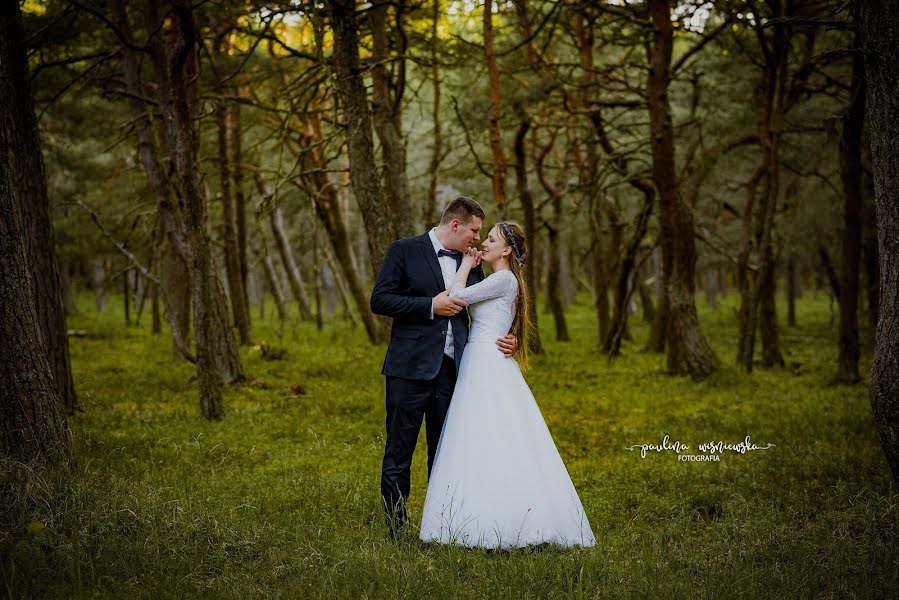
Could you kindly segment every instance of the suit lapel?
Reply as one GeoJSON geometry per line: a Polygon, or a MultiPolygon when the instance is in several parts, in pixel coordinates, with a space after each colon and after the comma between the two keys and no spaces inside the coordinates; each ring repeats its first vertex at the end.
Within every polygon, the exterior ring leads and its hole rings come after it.
{"type": "Polygon", "coordinates": [[[437,284],[439,291],[446,291],[446,286],[440,265],[428,232],[419,237],[421,240],[420,247],[431,270],[437,284]]]}

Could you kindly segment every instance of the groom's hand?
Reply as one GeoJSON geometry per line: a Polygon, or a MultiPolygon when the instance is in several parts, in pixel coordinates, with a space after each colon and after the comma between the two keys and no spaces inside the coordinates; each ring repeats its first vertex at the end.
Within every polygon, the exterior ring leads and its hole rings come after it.
{"type": "Polygon", "coordinates": [[[509,334],[501,338],[498,338],[496,342],[497,345],[506,357],[512,357],[518,348],[518,341],[515,335],[509,334]]]}
{"type": "Polygon", "coordinates": [[[434,314],[447,317],[455,316],[460,311],[467,306],[467,302],[458,298],[450,298],[448,292],[444,291],[433,298],[433,306],[434,314]]]}

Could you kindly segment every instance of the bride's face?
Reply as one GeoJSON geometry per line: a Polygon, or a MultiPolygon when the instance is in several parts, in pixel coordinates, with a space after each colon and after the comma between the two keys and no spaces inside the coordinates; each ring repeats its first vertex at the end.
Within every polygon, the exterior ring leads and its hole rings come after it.
{"type": "Polygon", "coordinates": [[[508,256],[511,252],[511,247],[507,245],[505,239],[496,225],[490,231],[482,245],[482,260],[489,263],[494,263],[502,259],[503,256],[508,256]]]}

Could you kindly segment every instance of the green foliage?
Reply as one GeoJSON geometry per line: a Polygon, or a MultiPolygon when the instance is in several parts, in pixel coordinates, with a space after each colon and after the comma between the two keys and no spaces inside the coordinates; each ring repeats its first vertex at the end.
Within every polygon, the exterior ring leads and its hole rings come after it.
{"type": "MultiPolygon", "coordinates": [[[[266,360],[261,348],[243,350],[249,383],[226,388],[227,418],[214,424],[200,419],[192,365],[173,362],[169,337],[123,326],[120,312],[93,313],[91,298],[81,297],[82,313],[69,323],[89,336],[72,339],[74,375],[86,411],[71,419],[80,469],[72,479],[4,462],[1,468],[0,571],[8,597],[223,598],[333,598],[728,597],[887,597],[899,584],[896,570],[899,509],[874,429],[865,386],[828,386],[836,355],[826,298],[807,293],[798,306],[799,327],[782,332],[787,367],[744,375],[728,365],[701,384],[663,374],[664,357],[639,351],[648,331],[636,316],[622,357],[610,366],[595,351],[595,318],[584,297],[570,311],[571,344],[544,339],[549,353],[534,358],[528,379],[589,516],[599,545],[585,550],[532,549],[499,553],[390,541],[382,524],[378,490],[383,440],[383,382],[379,372],[384,348],[368,346],[362,329],[330,322],[323,332],[292,321],[282,337],[272,319],[254,323],[258,344],[286,351],[285,360],[266,360]],[[659,442],[664,434],[693,446],[709,440],[771,442],[776,448],[742,455],[728,453],[717,463],[680,463],[672,453],[650,454],[644,460],[625,446],[659,442]]],[[[734,356],[736,296],[730,295],[713,310],[700,301],[701,321],[721,357],[734,356]]],[[[423,434],[413,467],[412,513],[419,516],[427,483],[423,434]]]]}

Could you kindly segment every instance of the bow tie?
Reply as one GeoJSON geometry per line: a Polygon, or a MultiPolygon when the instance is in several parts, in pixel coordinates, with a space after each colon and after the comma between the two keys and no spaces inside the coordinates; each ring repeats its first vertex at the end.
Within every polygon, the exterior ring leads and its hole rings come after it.
{"type": "Polygon", "coordinates": [[[462,256],[462,252],[457,250],[453,250],[439,249],[437,253],[438,257],[447,256],[459,260],[462,256]]]}

